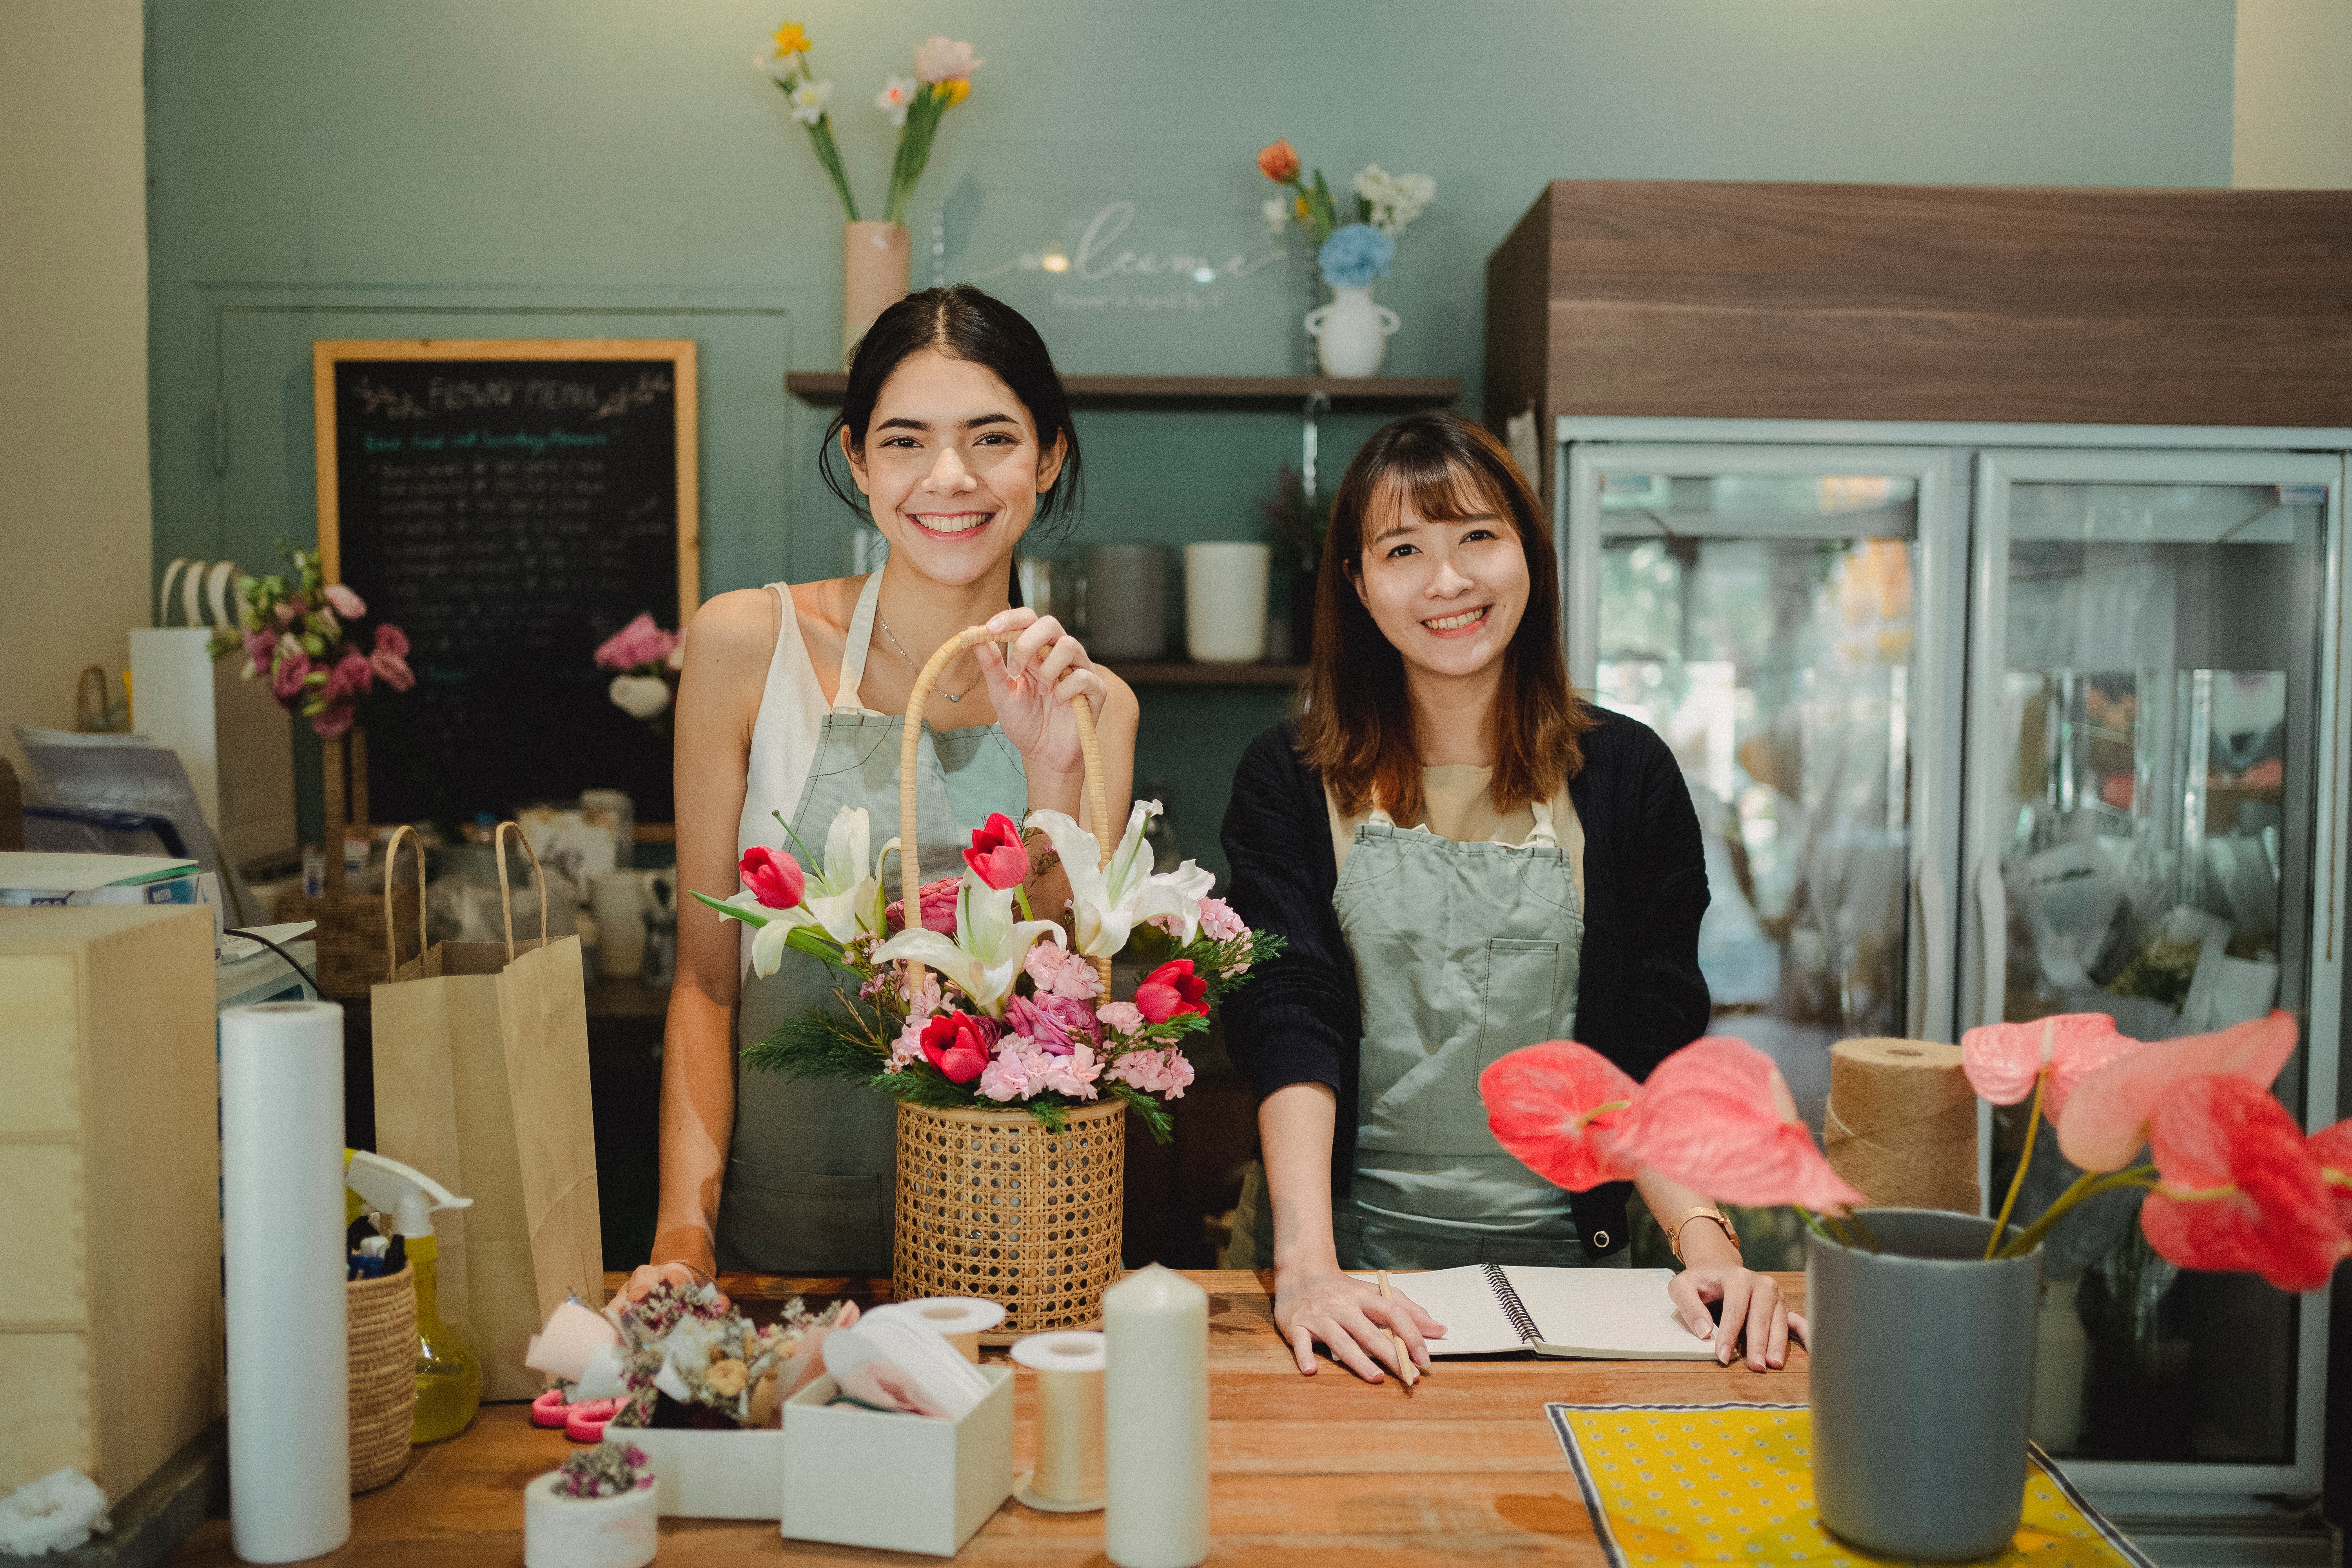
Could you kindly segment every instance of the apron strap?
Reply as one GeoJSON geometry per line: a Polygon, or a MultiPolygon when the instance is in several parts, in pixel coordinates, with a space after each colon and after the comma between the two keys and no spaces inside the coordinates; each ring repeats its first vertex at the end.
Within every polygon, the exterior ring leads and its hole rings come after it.
{"type": "Polygon", "coordinates": [[[1533,803],[1534,827],[1519,847],[1526,848],[1543,848],[1559,849],[1559,844],[1554,824],[1552,807],[1547,800],[1533,803]]]}
{"type": "Polygon", "coordinates": [[[835,710],[864,711],[864,706],[859,690],[876,618],[882,574],[877,571],[868,574],[856,604],[846,638],[834,705],[835,710]]]}

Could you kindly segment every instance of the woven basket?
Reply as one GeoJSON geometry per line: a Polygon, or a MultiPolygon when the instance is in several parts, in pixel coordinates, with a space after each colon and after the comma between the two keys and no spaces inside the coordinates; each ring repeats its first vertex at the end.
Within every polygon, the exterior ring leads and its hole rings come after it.
{"type": "Polygon", "coordinates": [[[384,1484],[399,1475],[407,1459],[413,1428],[418,1342],[414,1268],[405,1265],[397,1275],[347,1282],[350,1446],[350,1487],[354,1495],[384,1484]]]}
{"type": "MultiPolygon", "coordinates": [[[[1119,1272],[1122,1242],[1125,1102],[1114,1099],[1069,1111],[1066,1131],[1051,1133],[1026,1110],[933,1110],[902,1102],[898,1108],[894,1277],[897,1299],[964,1294],[995,1301],[1006,1310],[1002,1337],[1090,1325],[1099,1317],[1101,1291],[1119,1272]]],[[[990,637],[983,627],[972,626],[940,644],[916,679],[901,733],[899,870],[905,910],[920,910],[916,794],[923,708],[947,664],[990,637]]],[[[1084,761],[1087,801],[1105,862],[1112,845],[1105,780],[1091,706],[1082,696],[1072,704],[1084,761]]],[[[1110,960],[1096,959],[1107,994],[1111,978],[1110,960]]]]}
{"type": "Polygon", "coordinates": [[[1008,1314],[1000,1332],[1010,1336],[1091,1325],[1099,1316],[1101,1292],[1120,1272],[1126,1104],[1113,1100],[1071,1110],[1066,1131],[1053,1134],[1026,1110],[932,1110],[902,1102],[898,1110],[893,1294],[902,1300],[938,1296],[971,1296],[999,1302],[1008,1314]]]}

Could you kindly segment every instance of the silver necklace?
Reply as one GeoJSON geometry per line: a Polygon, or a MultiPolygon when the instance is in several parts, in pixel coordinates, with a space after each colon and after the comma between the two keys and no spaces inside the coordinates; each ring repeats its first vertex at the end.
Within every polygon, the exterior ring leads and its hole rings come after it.
{"type": "MultiPolygon", "coordinates": [[[[908,666],[919,674],[921,667],[908,652],[885,620],[880,617],[877,610],[876,619],[895,651],[908,666]]],[[[961,690],[950,693],[941,693],[950,704],[957,703],[978,684],[979,678],[975,677],[961,690]]]]}

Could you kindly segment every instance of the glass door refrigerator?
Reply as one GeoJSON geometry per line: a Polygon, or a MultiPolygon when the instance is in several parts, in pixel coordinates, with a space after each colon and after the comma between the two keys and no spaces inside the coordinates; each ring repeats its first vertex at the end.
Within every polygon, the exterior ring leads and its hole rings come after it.
{"type": "MultiPolygon", "coordinates": [[[[1818,1131],[1835,1039],[1890,1034],[1951,1041],[1974,1024],[2097,1010],[2142,1040],[2205,1032],[2281,1007],[2296,1016],[2303,1042],[2275,1093],[2310,1130],[2336,1121],[2346,923],[2341,499],[2348,432],[1564,419],[1557,504],[1571,679],[1660,731],[1680,758],[1706,835],[1711,902],[1699,942],[1718,1033],[1740,1035],[1775,1057],[1818,1131]]],[[[2262,1515],[2272,1500],[2319,1491],[2328,1298],[2283,1296],[2255,1277],[2179,1271],[2146,1248],[2130,1193],[2078,1210],[2048,1243],[2034,1431],[2078,1479],[2126,1514],[2262,1515]]],[[[1998,1198],[2020,1163],[2023,1107],[1979,1120],[1979,1191],[1998,1198]]],[[[2046,1131],[2037,1141],[2021,1209],[2030,1215],[2074,1177],[2046,1131]]],[[[1749,1252],[1755,1267],[1801,1267],[1788,1226],[1749,1252]]]]}

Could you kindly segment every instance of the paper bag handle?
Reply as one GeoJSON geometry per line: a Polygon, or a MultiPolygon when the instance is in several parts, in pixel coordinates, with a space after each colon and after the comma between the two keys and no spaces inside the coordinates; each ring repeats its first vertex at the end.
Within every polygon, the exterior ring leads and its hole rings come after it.
{"type": "Polygon", "coordinates": [[[548,940],[547,921],[547,891],[543,870],[537,854],[519,823],[509,820],[499,824],[494,831],[494,844],[499,882],[508,959],[510,963],[515,957],[510,894],[506,860],[505,839],[510,829],[525,849],[532,864],[539,898],[540,918],[540,942],[543,947],[548,940]]]}
{"type": "MultiPolygon", "coordinates": [[[[899,787],[902,901],[907,930],[919,929],[921,920],[919,898],[920,875],[917,853],[917,787],[923,708],[948,665],[963,653],[992,637],[985,626],[971,626],[942,643],[923,666],[911,690],[902,732],[899,787]]],[[[1113,840],[1109,834],[1107,788],[1093,712],[1089,700],[1081,695],[1071,703],[1080,740],[1087,801],[1099,847],[1099,865],[1108,865],[1113,840]]],[[[1092,960],[1108,995],[1112,966],[1108,957],[1092,960]]],[[[909,960],[908,980],[919,981],[923,965],[909,960]]]]}
{"type": "Polygon", "coordinates": [[[404,836],[412,843],[418,869],[419,904],[418,911],[419,955],[421,959],[426,948],[425,891],[426,871],[425,849],[421,839],[408,825],[403,824],[396,827],[386,844],[383,900],[387,957],[387,981],[396,976],[398,965],[394,923],[394,872],[398,846],[404,836]]]}

